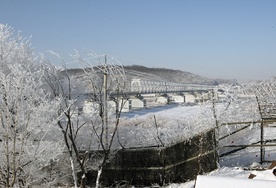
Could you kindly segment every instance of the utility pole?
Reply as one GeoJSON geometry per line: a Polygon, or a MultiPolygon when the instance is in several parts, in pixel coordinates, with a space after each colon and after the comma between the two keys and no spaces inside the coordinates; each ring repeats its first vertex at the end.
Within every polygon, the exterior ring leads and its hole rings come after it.
{"type": "Polygon", "coordinates": [[[103,88],[104,108],[103,108],[104,110],[104,137],[105,137],[104,139],[105,149],[108,149],[108,118],[107,101],[107,73],[108,75],[107,68],[107,58],[105,54],[104,59],[105,57],[104,62],[104,71],[103,75],[104,73],[103,82],[103,86],[104,90],[103,88]]]}

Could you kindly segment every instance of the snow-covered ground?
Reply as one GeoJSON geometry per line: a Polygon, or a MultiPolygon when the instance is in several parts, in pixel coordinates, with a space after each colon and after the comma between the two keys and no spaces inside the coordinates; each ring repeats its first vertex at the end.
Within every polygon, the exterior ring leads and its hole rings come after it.
{"type": "Polygon", "coordinates": [[[214,125],[214,119],[212,119],[212,110],[210,106],[203,108],[199,105],[195,106],[167,105],[162,107],[152,108],[126,113],[122,115],[121,123],[119,130],[120,135],[129,135],[126,137],[121,137],[121,142],[126,143],[124,147],[143,147],[156,145],[160,144],[156,138],[159,137],[162,142],[166,145],[170,145],[180,141],[189,139],[193,136],[205,130],[211,129],[214,125]]]}
{"type": "MultiPolygon", "coordinates": [[[[248,179],[249,175],[252,174],[256,175],[257,176],[253,178],[252,181],[257,180],[264,180],[275,181],[275,186],[276,184],[276,176],[273,175],[272,170],[272,169],[262,171],[252,170],[244,170],[243,168],[239,167],[222,167],[218,169],[207,174],[205,175],[209,176],[224,177],[228,177],[242,179],[248,179]]],[[[194,188],[195,182],[194,180],[192,181],[180,184],[171,184],[168,186],[165,187],[170,188],[194,188]]],[[[265,181],[264,183],[264,188],[265,186],[265,181]]],[[[206,187],[208,187],[207,184],[206,187]]],[[[220,186],[223,187],[223,185],[220,186]]]]}
{"type": "MultiPolygon", "coordinates": [[[[122,114],[120,123],[119,134],[125,136],[120,136],[121,143],[126,143],[125,147],[138,147],[151,146],[161,144],[157,142],[156,137],[159,137],[162,142],[166,145],[170,145],[190,138],[212,128],[216,127],[212,102],[194,105],[183,105],[175,104],[145,109],[124,113],[122,114]]],[[[260,119],[260,116],[258,112],[257,106],[254,100],[250,99],[246,100],[243,100],[228,104],[222,103],[215,103],[215,111],[219,124],[236,121],[255,121],[260,119]]],[[[222,127],[223,134],[228,134],[227,131],[232,131],[232,128],[226,127],[222,127]]]]}
{"type": "MultiPolygon", "coordinates": [[[[205,130],[215,127],[214,111],[213,110],[212,103],[189,106],[177,105],[171,105],[155,108],[141,110],[122,114],[122,125],[129,134],[135,135],[132,140],[128,138],[129,142],[125,142],[127,146],[137,145],[142,146],[158,144],[157,135],[161,139],[163,143],[169,145],[184,139],[189,139],[193,135],[195,135],[205,130]],[[156,119],[156,125],[155,123],[154,116],[156,119]]],[[[220,168],[205,175],[212,176],[216,176],[238,178],[248,179],[248,177],[251,173],[257,176],[253,179],[271,180],[275,181],[276,177],[272,173],[272,169],[260,171],[254,170],[249,170],[245,167],[250,167],[250,164],[254,164],[251,167],[257,167],[260,160],[260,148],[250,147],[220,159],[220,168]]],[[[253,122],[261,119],[256,102],[251,99],[246,100],[236,101],[233,103],[217,103],[215,106],[215,111],[219,124],[230,122],[236,122],[240,121],[247,122],[253,122]]],[[[258,124],[252,124],[245,131],[241,131],[237,136],[233,136],[223,142],[223,144],[249,144],[260,140],[260,129],[258,124]]],[[[264,131],[264,135],[266,139],[271,139],[275,138],[276,132],[276,128],[272,127],[266,127],[264,131]]],[[[180,184],[170,184],[167,188],[193,188],[195,181],[191,181],[180,184]]],[[[245,125],[240,125],[232,127],[226,125],[221,127],[220,134],[225,136],[234,130],[239,128],[245,125]]],[[[266,148],[265,157],[266,160],[276,160],[276,152],[275,148],[266,148]]]]}

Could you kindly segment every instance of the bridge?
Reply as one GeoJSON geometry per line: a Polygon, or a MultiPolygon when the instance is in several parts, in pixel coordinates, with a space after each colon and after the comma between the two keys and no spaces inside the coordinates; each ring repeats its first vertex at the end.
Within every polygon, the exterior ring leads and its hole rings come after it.
{"type": "Polygon", "coordinates": [[[212,85],[194,84],[188,84],[169,82],[151,79],[135,78],[130,81],[130,87],[126,93],[125,92],[126,100],[122,95],[122,100],[125,100],[125,104],[122,111],[127,111],[131,109],[143,108],[148,107],[152,107],[164,104],[171,103],[194,103],[203,101],[210,100],[212,96],[212,90],[215,89],[216,91],[216,86],[212,85]]]}
{"type": "Polygon", "coordinates": [[[131,81],[131,85],[130,92],[133,93],[139,93],[143,94],[150,93],[165,93],[184,92],[207,92],[215,88],[215,86],[213,85],[192,84],[188,84],[169,82],[156,80],[140,79],[132,79],[131,81]]]}
{"type": "MultiPolygon", "coordinates": [[[[217,89],[217,87],[213,85],[193,84],[188,84],[169,82],[151,79],[135,78],[130,81],[124,93],[119,94],[115,92],[110,94],[110,101],[112,101],[111,99],[119,96],[124,102],[124,106],[122,107],[122,111],[126,112],[132,109],[139,109],[147,107],[152,107],[166,104],[171,103],[194,103],[209,100],[211,99],[213,95],[211,91],[217,89]]],[[[89,112],[89,106],[92,106],[93,101],[86,101],[84,106],[89,112]]],[[[90,98],[93,97],[89,94],[85,94],[90,98]]],[[[113,106],[112,104],[109,105],[113,106]]]]}

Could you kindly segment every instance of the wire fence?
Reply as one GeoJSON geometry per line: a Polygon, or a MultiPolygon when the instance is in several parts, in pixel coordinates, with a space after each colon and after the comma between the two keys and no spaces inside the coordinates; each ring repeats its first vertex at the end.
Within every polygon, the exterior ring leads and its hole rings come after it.
{"type": "Polygon", "coordinates": [[[261,164],[265,162],[270,162],[274,159],[275,160],[276,154],[273,152],[269,152],[275,150],[276,145],[276,141],[274,133],[276,126],[276,119],[262,119],[264,120],[249,122],[235,122],[225,123],[221,124],[218,128],[219,139],[218,140],[218,153],[220,158],[226,157],[238,153],[242,153],[248,155],[254,155],[255,158],[258,157],[261,164]]]}

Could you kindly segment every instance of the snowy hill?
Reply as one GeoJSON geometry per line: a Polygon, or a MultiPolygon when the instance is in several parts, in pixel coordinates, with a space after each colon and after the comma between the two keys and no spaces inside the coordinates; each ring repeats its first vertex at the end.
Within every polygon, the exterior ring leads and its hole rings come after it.
{"type": "Polygon", "coordinates": [[[128,76],[133,77],[146,77],[154,79],[162,80],[170,82],[183,83],[204,84],[215,84],[213,85],[224,83],[237,83],[237,81],[236,80],[216,79],[212,79],[208,78],[188,72],[179,70],[168,69],[164,68],[150,68],[142,66],[137,65],[133,65],[131,66],[124,66],[125,71],[128,76]]]}

